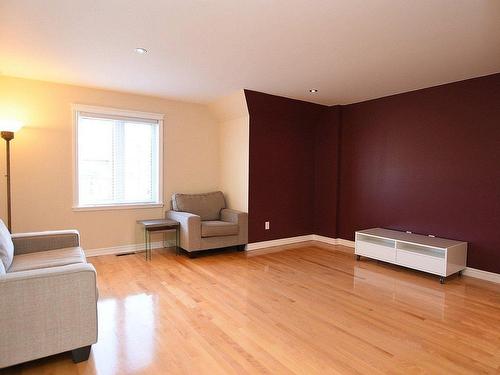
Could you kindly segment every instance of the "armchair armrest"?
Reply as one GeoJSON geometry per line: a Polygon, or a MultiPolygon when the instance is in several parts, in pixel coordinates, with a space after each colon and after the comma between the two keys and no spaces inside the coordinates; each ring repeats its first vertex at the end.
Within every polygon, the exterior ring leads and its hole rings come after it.
{"type": "Polygon", "coordinates": [[[242,219],[247,216],[247,213],[240,211],[232,209],[228,209],[226,208],[221,210],[221,220],[227,222],[238,223],[240,219],[242,219]]]}
{"type": "Polygon", "coordinates": [[[61,230],[59,231],[31,232],[32,233],[20,233],[12,234],[12,238],[14,245],[14,251],[15,255],[25,254],[35,252],[51,250],[70,247],[76,247],[80,246],[80,236],[78,230],[61,230]]]}
{"type": "Polygon", "coordinates": [[[97,341],[97,294],[95,269],[91,264],[83,263],[57,267],[15,272],[0,276],[0,315],[2,319],[3,333],[0,342],[0,368],[93,344],[97,341]]]}
{"type": "Polygon", "coordinates": [[[182,249],[189,251],[195,251],[200,249],[201,243],[201,220],[200,216],[191,213],[171,210],[166,212],[165,216],[166,218],[178,221],[180,224],[180,244],[182,249]]]}
{"type": "Polygon", "coordinates": [[[228,222],[237,223],[239,226],[239,243],[244,244],[248,244],[248,213],[232,209],[221,209],[221,220],[228,222]]]}

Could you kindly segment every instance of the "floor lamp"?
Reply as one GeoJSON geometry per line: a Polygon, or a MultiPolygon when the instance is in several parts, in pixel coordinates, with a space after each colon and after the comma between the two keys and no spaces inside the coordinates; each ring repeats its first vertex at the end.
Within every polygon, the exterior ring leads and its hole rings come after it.
{"type": "Polygon", "coordinates": [[[0,120],[0,126],[1,136],[6,142],[6,162],[7,196],[7,226],[10,232],[12,232],[11,215],[11,194],[10,171],[10,141],[14,139],[14,132],[18,131],[22,127],[22,123],[20,121],[12,120],[0,120]]]}

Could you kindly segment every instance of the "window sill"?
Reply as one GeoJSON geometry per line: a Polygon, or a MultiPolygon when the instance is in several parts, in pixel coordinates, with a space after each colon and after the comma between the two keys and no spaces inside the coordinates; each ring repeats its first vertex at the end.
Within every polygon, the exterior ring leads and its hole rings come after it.
{"type": "Polygon", "coordinates": [[[115,210],[125,210],[144,209],[163,208],[165,204],[161,203],[154,203],[150,204],[129,204],[107,205],[85,206],[75,206],[71,209],[74,211],[92,211],[115,210]]]}

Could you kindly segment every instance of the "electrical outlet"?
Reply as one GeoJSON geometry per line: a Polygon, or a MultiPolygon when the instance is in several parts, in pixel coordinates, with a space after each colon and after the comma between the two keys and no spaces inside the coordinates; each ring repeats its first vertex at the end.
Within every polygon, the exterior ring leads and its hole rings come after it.
{"type": "Polygon", "coordinates": [[[270,228],[270,223],[271,222],[267,221],[265,223],[265,230],[269,230],[270,228]]]}

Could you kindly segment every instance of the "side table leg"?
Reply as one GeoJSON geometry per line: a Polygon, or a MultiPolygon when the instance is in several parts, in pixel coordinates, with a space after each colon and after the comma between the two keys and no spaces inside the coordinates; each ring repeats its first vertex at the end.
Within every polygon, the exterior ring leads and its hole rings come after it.
{"type": "Polygon", "coordinates": [[[147,230],[148,229],[144,228],[144,239],[145,253],[145,257],[147,261],[147,250],[148,246],[147,235],[147,230]]]}
{"type": "Polygon", "coordinates": [[[146,234],[146,260],[151,260],[151,235],[150,231],[147,231],[146,234]]]}
{"type": "Polygon", "coordinates": [[[148,249],[149,247],[149,259],[151,262],[152,258],[152,249],[151,236],[151,232],[149,232],[148,245],[149,243],[148,249]]]}

